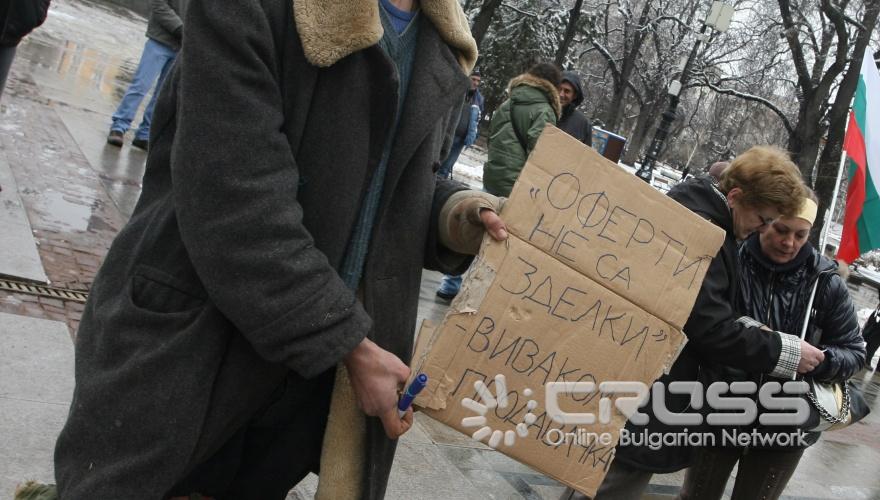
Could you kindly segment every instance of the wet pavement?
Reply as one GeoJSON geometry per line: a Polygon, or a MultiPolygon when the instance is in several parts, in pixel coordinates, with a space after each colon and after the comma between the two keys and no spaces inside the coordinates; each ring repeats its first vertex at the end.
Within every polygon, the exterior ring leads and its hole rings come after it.
{"type": "MultiPolygon", "coordinates": [[[[22,43],[0,103],[0,147],[16,183],[22,211],[32,229],[34,246],[50,283],[55,287],[87,291],[107,248],[132,211],[139,194],[146,154],[129,146],[130,136],[121,149],[105,145],[111,115],[136,67],[144,41],[145,19],[117,4],[67,0],[54,0],[47,23],[22,43]]],[[[388,499],[455,499],[500,498],[555,499],[564,490],[558,483],[422,415],[418,415],[415,428],[402,439],[388,489],[388,499]],[[409,478],[418,475],[417,485],[409,478]]],[[[866,397],[876,411],[863,422],[839,432],[826,433],[820,442],[807,451],[785,494],[785,499],[880,499],[880,377],[865,371],[857,377],[864,382],[866,397]]],[[[23,424],[14,431],[20,439],[2,441],[15,461],[0,460],[0,476],[8,482],[17,477],[51,477],[51,446],[46,446],[46,433],[52,434],[66,412],[62,399],[44,396],[45,389],[69,392],[72,374],[69,369],[38,372],[45,376],[38,384],[25,383],[31,376],[8,361],[0,361],[1,382],[18,388],[16,393],[0,388],[0,416],[12,410],[9,396],[42,404],[29,406],[36,416],[31,423],[7,420],[7,426],[23,424]]],[[[34,329],[33,346],[58,359],[69,360],[69,344],[57,340],[76,331],[83,304],[57,298],[0,291],[0,312],[23,318],[21,323],[6,321],[4,325],[15,330],[15,335],[0,338],[5,353],[29,340],[27,333],[34,329]]],[[[419,317],[440,320],[448,307],[434,296],[441,275],[425,271],[420,292],[419,317]]],[[[673,498],[681,484],[683,473],[655,476],[645,498],[673,498]]],[[[473,185],[479,184],[476,170],[484,157],[477,149],[465,153],[458,174],[473,185]]],[[[290,498],[313,497],[316,478],[310,477],[291,493],[290,498]]]]}
{"type": "Polygon", "coordinates": [[[7,162],[5,153],[0,150],[0,186],[6,187],[0,191],[0,232],[3,236],[3,244],[0,248],[0,275],[6,275],[20,277],[27,280],[46,284],[48,280],[34,241],[32,229],[26,215],[18,190],[17,183],[7,162]]]}
{"type": "Polygon", "coordinates": [[[0,313],[0,350],[4,355],[4,361],[0,365],[0,434],[3,444],[0,448],[0,498],[9,499],[15,487],[24,478],[50,483],[54,482],[50,460],[54,447],[55,438],[63,426],[72,395],[74,383],[70,375],[73,369],[73,348],[63,323],[19,315],[0,313]]]}

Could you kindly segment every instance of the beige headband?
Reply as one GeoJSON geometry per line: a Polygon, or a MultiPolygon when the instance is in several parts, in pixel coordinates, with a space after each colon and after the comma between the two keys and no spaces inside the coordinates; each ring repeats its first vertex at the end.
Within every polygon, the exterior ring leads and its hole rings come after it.
{"type": "Polygon", "coordinates": [[[803,219],[807,221],[812,225],[815,221],[818,209],[816,202],[809,198],[805,198],[803,203],[796,217],[803,219]]]}

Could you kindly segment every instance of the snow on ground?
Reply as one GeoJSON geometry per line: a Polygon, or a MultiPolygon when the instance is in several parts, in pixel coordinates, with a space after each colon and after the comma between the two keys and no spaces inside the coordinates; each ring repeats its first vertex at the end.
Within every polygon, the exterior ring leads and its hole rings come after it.
{"type": "Polygon", "coordinates": [[[463,182],[476,189],[482,189],[482,184],[483,166],[487,160],[487,152],[484,148],[474,145],[464,149],[458,159],[453,169],[453,179],[463,182]]]}
{"type": "MultiPolygon", "coordinates": [[[[487,160],[487,150],[480,146],[474,145],[463,150],[453,169],[453,179],[463,182],[476,189],[482,189],[482,182],[483,166],[487,160]]],[[[652,186],[664,193],[681,180],[681,172],[660,164],[654,171],[652,186]]],[[[618,163],[619,167],[634,175],[639,166],[638,162],[633,166],[618,163]]]]}

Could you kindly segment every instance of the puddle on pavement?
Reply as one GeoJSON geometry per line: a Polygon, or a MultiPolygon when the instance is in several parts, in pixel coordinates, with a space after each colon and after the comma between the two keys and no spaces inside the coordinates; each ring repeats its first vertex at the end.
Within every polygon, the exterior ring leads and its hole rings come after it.
{"type": "Polygon", "coordinates": [[[46,191],[34,197],[34,208],[42,213],[42,221],[49,225],[55,225],[56,229],[70,231],[88,231],[92,214],[92,207],[67,200],[64,194],[56,191],[46,191]]]}
{"type": "Polygon", "coordinates": [[[22,57],[26,58],[35,66],[44,71],[53,73],[60,81],[54,85],[64,89],[70,103],[76,105],[78,96],[85,96],[95,91],[114,103],[120,100],[133,76],[137,63],[137,59],[124,59],[69,40],[56,43],[46,43],[46,41],[33,41],[22,48],[22,57]]]}
{"type": "Polygon", "coordinates": [[[28,61],[32,71],[51,73],[55,75],[52,86],[64,90],[68,100],[76,101],[96,92],[114,103],[119,101],[132,78],[144,43],[145,20],[127,8],[134,5],[119,5],[108,1],[104,2],[57,0],[52,4],[46,23],[23,40],[17,51],[16,58],[28,61]]]}

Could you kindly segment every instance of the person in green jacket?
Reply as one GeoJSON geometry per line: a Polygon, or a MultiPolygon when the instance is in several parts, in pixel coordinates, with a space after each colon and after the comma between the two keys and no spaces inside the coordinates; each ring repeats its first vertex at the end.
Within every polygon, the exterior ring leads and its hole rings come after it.
{"type": "Polygon", "coordinates": [[[508,87],[509,97],[494,113],[491,120],[487,163],[484,165],[483,182],[485,191],[497,196],[508,196],[540,134],[547,123],[556,125],[560,114],[561,108],[557,89],[562,79],[560,70],[552,63],[538,63],[530,68],[527,72],[512,79],[508,87]]]}
{"type": "MultiPolygon", "coordinates": [[[[556,125],[561,113],[561,106],[557,89],[562,81],[561,71],[552,63],[538,63],[530,68],[527,72],[512,79],[508,87],[509,98],[492,115],[488,148],[488,162],[484,165],[483,178],[484,191],[497,196],[508,197],[530,153],[547,122],[556,125]]],[[[435,295],[443,301],[449,302],[459,293],[463,275],[445,275],[435,295]]]]}

